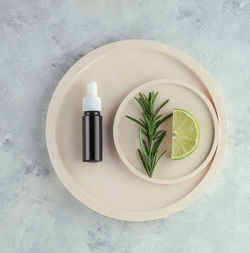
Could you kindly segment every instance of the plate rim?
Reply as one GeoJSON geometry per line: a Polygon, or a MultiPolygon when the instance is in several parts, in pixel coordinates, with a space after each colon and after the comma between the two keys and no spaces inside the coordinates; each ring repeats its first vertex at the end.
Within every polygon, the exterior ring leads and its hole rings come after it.
{"type": "Polygon", "coordinates": [[[216,151],[219,142],[218,123],[217,113],[216,115],[214,108],[208,98],[198,89],[189,85],[188,83],[174,79],[157,79],[142,84],[138,86],[134,89],[130,91],[122,101],[119,106],[116,112],[113,125],[113,137],[116,149],[119,156],[122,161],[127,168],[138,177],[150,182],[158,184],[174,184],[181,183],[194,177],[203,171],[212,159],[216,151]],[[203,162],[197,168],[187,175],[172,179],[165,179],[153,178],[155,177],[150,178],[144,173],[135,168],[128,160],[125,155],[119,141],[119,135],[118,126],[121,119],[121,114],[124,107],[129,100],[137,93],[141,91],[142,89],[147,88],[156,84],[162,84],[162,83],[178,85],[192,91],[194,93],[201,99],[208,109],[212,117],[213,122],[214,134],[213,142],[210,150],[207,156],[203,162]]]}
{"type": "Polygon", "coordinates": [[[221,96],[216,85],[205,69],[200,65],[190,56],[178,49],[163,43],[150,40],[125,40],[121,41],[115,42],[100,47],[90,52],[79,60],[70,68],[59,82],[50,101],[46,118],[46,124],[45,129],[46,133],[46,143],[50,159],[53,167],[57,175],[63,184],[70,193],[83,204],[96,212],[108,217],[120,220],[135,221],[146,221],[153,220],[169,216],[182,210],[196,200],[206,189],[213,180],[219,169],[226,151],[227,139],[227,133],[228,129],[227,124],[227,119],[225,107],[221,96]],[[53,127],[56,123],[56,119],[55,115],[57,111],[57,107],[60,103],[60,98],[67,90],[67,83],[71,80],[91,62],[112,52],[120,50],[124,50],[124,48],[130,49],[139,48],[154,50],[167,54],[177,59],[193,72],[204,84],[211,97],[212,101],[215,105],[215,109],[218,115],[219,123],[219,132],[221,132],[223,125],[223,134],[221,134],[221,142],[218,146],[216,154],[220,154],[219,157],[215,155],[213,163],[199,184],[188,194],[185,197],[171,205],[157,210],[140,212],[142,211],[126,211],[114,209],[109,206],[94,199],[85,192],[71,179],[60,161],[56,145],[55,134],[53,127]]]}

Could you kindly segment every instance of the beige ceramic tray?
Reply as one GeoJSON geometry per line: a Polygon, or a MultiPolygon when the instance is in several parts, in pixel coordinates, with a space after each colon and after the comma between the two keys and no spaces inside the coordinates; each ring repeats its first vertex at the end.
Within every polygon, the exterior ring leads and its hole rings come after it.
{"type": "Polygon", "coordinates": [[[222,162],[226,147],[227,135],[227,125],[224,105],[215,85],[205,70],[191,58],[179,50],[158,42],[139,40],[131,40],[113,43],[97,49],[80,59],[65,75],[58,85],[51,100],[48,111],[46,125],[46,139],[49,155],[53,166],[59,178],[72,195],[89,208],[109,217],[124,220],[136,221],[151,220],[167,216],[182,210],[200,196],[212,181],[222,162]],[[114,145],[112,132],[114,117],[120,103],[128,93],[141,84],[155,79],[177,79],[199,89],[213,104],[219,120],[219,144],[213,159],[200,173],[188,180],[178,184],[162,185],[148,182],[136,176],[127,169],[119,158],[114,145]],[[99,93],[102,99],[103,108],[104,162],[95,164],[81,163],[81,102],[84,95],[86,82],[93,79],[99,83],[99,93]]]}
{"type": "Polygon", "coordinates": [[[212,105],[206,96],[199,90],[188,84],[176,80],[163,79],[151,81],[136,88],[125,97],[118,109],[115,117],[113,129],[114,140],[117,151],[121,159],[128,168],[136,175],[150,182],[162,184],[174,184],[182,182],[191,178],[200,173],[206,167],[213,157],[218,144],[218,122],[216,113],[212,105]],[[153,90],[159,93],[157,97],[156,108],[167,99],[169,99],[168,104],[160,111],[165,115],[170,114],[174,108],[179,108],[184,109],[192,113],[198,121],[200,130],[200,139],[198,147],[193,153],[184,159],[178,160],[171,160],[172,119],[171,118],[161,127],[167,130],[167,135],[161,146],[160,151],[167,150],[167,155],[164,155],[158,163],[156,168],[152,177],[148,177],[145,172],[140,160],[138,158],[137,150],[139,146],[138,133],[138,125],[128,120],[124,115],[130,115],[135,118],[141,117],[141,110],[134,98],[137,97],[139,92],[146,94],[153,90]]]}

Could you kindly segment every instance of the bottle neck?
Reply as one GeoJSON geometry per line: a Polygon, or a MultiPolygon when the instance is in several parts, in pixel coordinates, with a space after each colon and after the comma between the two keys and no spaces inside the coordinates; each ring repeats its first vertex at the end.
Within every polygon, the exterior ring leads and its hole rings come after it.
{"type": "Polygon", "coordinates": [[[84,116],[96,116],[101,115],[100,111],[84,111],[84,116]]]}

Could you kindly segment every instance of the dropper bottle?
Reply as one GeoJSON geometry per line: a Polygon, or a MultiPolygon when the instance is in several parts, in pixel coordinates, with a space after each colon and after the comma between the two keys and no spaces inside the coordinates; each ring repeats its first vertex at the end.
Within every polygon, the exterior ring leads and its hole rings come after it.
{"type": "Polygon", "coordinates": [[[84,114],[82,118],[82,150],[83,162],[98,162],[102,161],[102,127],[101,104],[101,99],[97,95],[97,84],[94,80],[87,83],[87,96],[83,98],[83,110],[84,114]]]}

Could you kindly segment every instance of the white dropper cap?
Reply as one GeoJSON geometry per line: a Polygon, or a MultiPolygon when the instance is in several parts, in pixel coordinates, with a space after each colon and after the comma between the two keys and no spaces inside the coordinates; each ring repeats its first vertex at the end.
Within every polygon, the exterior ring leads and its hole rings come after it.
{"type": "Polygon", "coordinates": [[[91,81],[87,83],[87,96],[83,98],[82,104],[83,106],[83,111],[101,111],[101,101],[100,97],[97,96],[97,84],[95,81],[91,81]]]}

